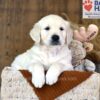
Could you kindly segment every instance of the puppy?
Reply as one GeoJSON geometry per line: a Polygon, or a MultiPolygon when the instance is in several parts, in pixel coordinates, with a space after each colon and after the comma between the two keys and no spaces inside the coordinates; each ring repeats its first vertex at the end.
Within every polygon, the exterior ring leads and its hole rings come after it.
{"type": "Polygon", "coordinates": [[[14,61],[13,61],[11,65],[12,67],[17,69],[18,70],[22,69],[27,70],[32,73],[32,83],[33,83],[35,87],[40,88],[46,83],[46,84],[51,85],[57,82],[59,75],[64,71],[69,70],[73,70],[73,67],[71,63],[72,58],[71,53],[71,52],[68,47],[69,43],[71,42],[72,38],[73,31],[70,26],[70,23],[59,16],[55,15],[48,15],[40,20],[40,21],[36,23],[32,29],[29,34],[30,34],[31,38],[35,41],[35,45],[24,53],[16,57],[14,61]],[[46,75],[45,76],[45,71],[47,71],[46,75]]]}

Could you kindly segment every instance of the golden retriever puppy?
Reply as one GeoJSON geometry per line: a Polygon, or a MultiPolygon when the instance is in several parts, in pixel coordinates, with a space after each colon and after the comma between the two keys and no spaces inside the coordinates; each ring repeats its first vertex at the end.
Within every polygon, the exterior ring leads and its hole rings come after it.
{"type": "Polygon", "coordinates": [[[36,23],[32,29],[29,34],[30,34],[31,38],[35,41],[35,45],[30,49],[28,50],[24,53],[16,57],[14,61],[13,61],[11,65],[12,67],[17,69],[18,70],[23,69],[27,70],[32,73],[32,83],[33,83],[35,87],[40,88],[46,83],[46,84],[51,85],[57,82],[59,75],[64,71],[69,70],[73,70],[73,67],[71,62],[72,58],[71,52],[68,47],[68,46],[72,39],[73,31],[70,26],[70,23],[59,16],[55,15],[49,15],[45,17],[44,17],[39,21],[36,23]],[[47,71],[46,75],[45,76],[45,71],[47,71]]]}

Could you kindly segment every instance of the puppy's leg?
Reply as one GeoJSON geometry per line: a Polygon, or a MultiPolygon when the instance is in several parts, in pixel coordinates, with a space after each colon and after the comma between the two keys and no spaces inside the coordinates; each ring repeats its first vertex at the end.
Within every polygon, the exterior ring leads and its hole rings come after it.
{"type": "Polygon", "coordinates": [[[40,88],[44,85],[45,81],[45,77],[44,70],[43,66],[40,64],[32,64],[30,65],[28,70],[32,73],[32,83],[33,83],[35,87],[40,88]]]}
{"type": "Polygon", "coordinates": [[[62,64],[52,64],[49,69],[46,75],[46,84],[51,85],[57,82],[59,75],[63,72],[63,68],[65,66],[62,64]]]}

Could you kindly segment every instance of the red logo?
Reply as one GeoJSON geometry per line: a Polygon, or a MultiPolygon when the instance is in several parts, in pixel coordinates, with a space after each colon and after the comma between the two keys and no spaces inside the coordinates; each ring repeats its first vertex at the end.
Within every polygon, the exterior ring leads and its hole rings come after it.
{"type": "Polygon", "coordinates": [[[91,10],[93,5],[92,6],[92,1],[90,0],[85,0],[85,3],[84,1],[83,6],[85,10],[90,11],[91,10]]]}

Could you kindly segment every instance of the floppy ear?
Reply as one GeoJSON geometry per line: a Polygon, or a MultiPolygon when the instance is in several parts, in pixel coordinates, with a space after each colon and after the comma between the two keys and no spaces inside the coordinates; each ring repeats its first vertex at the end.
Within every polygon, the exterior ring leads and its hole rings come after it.
{"type": "Polygon", "coordinates": [[[67,33],[66,37],[67,35],[66,42],[69,46],[70,43],[73,39],[73,30],[71,26],[70,22],[68,22],[66,21],[67,28],[67,32],[65,33],[67,33]]]}
{"type": "Polygon", "coordinates": [[[31,40],[34,40],[36,44],[40,43],[40,34],[41,30],[39,25],[40,24],[36,23],[33,28],[34,29],[31,29],[30,33],[29,33],[31,38],[33,39],[31,40]]]}

